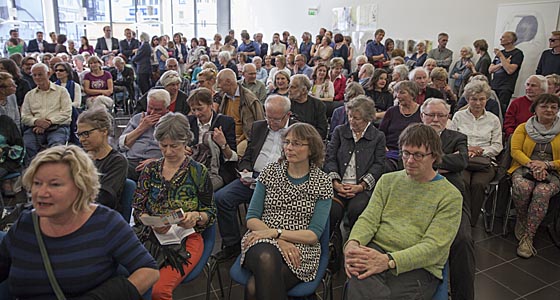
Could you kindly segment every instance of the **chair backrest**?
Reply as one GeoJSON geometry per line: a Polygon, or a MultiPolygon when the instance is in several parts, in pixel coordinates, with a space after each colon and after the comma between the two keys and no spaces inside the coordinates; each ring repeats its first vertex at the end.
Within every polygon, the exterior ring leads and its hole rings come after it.
{"type": "Polygon", "coordinates": [[[120,203],[121,209],[121,213],[123,217],[127,223],[130,223],[130,220],[132,212],[132,201],[135,189],[136,189],[136,183],[132,180],[127,178],[125,184],[123,191],[121,195],[120,203]]]}
{"type": "Polygon", "coordinates": [[[215,243],[216,237],[216,222],[206,228],[201,234],[204,242],[204,249],[201,257],[198,263],[193,269],[185,278],[181,283],[186,283],[193,280],[197,278],[199,274],[203,271],[206,265],[208,260],[212,254],[215,243]]]}

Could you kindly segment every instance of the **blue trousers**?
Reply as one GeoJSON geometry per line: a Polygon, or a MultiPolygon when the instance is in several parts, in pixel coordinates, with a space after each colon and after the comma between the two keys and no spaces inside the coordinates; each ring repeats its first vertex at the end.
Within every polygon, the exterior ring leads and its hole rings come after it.
{"type": "Polygon", "coordinates": [[[47,132],[43,134],[36,134],[33,132],[33,128],[27,128],[25,129],[23,138],[26,149],[26,160],[27,164],[34,158],[39,151],[41,147],[41,145],[45,144],[49,147],[66,144],[69,138],[69,134],[70,130],[68,125],[61,125],[55,130],[47,132]]]}
{"type": "Polygon", "coordinates": [[[219,223],[219,229],[222,240],[223,246],[233,246],[241,243],[241,238],[239,226],[237,218],[237,212],[239,204],[244,203],[249,203],[253,194],[253,190],[249,187],[244,185],[239,179],[236,179],[217,191],[215,194],[215,200],[217,207],[217,219],[219,223]]]}

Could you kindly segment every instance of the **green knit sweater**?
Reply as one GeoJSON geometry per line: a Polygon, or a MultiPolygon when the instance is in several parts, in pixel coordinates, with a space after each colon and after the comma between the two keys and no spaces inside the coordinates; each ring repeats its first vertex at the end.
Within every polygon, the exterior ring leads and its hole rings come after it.
{"type": "Polygon", "coordinates": [[[355,224],[348,239],[355,240],[364,245],[373,242],[392,255],[396,263],[396,275],[413,270],[423,268],[438,278],[442,280],[442,270],[448,258],[450,246],[459,228],[462,204],[462,197],[459,191],[445,179],[438,180],[422,183],[410,179],[404,170],[400,171],[384,174],[377,183],[370,202],[355,224]]]}

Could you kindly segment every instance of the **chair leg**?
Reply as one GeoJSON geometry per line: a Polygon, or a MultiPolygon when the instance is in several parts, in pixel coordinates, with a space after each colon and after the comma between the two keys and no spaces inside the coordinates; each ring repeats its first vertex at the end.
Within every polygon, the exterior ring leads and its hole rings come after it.
{"type": "MultiPolygon", "coordinates": [[[[505,236],[507,235],[507,228],[510,217],[510,213],[511,207],[513,201],[511,196],[510,195],[506,209],[506,211],[504,217],[503,229],[502,233],[504,237],[505,236]]],[[[510,190],[511,192],[511,189],[510,190]]]]}
{"type": "Polygon", "coordinates": [[[230,282],[228,291],[228,295],[227,300],[230,300],[231,298],[231,291],[233,283],[233,281],[230,277],[230,282]]]}
{"type": "Polygon", "coordinates": [[[217,262],[216,265],[216,272],[217,270],[218,279],[220,290],[221,298],[223,299],[225,296],[223,289],[223,285],[221,277],[221,272],[219,268],[219,264],[217,262]]]}
{"type": "Polygon", "coordinates": [[[493,201],[492,208],[492,214],[491,221],[490,232],[493,232],[495,219],[496,213],[497,204],[498,198],[498,193],[499,187],[500,186],[496,185],[494,191],[493,201]]]}

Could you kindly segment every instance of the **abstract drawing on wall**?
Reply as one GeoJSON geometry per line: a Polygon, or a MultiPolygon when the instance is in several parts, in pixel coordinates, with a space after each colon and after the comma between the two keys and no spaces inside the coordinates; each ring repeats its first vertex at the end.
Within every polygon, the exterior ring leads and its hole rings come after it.
{"type": "Polygon", "coordinates": [[[356,30],[361,31],[377,30],[378,14],[378,8],[377,4],[368,4],[366,5],[361,5],[357,6],[356,10],[357,20],[356,30]]]}
{"type": "Polygon", "coordinates": [[[500,37],[506,31],[512,31],[516,32],[518,39],[515,46],[524,52],[524,58],[517,83],[515,95],[519,95],[524,93],[523,85],[528,76],[535,73],[537,63],[543,50],[548,49],[548,44],[547,40],[551,32],[556,29],[560,7],[560,2],[542,2],[538,3],[514,4],[503,4],[498,7],[495,32],[494,45],[490,45],[489,53],[493,56],[493,48],[503,49],[500,45],[500,37]]]}
{"type": "Polygon", "coordinates": [[[332,27],[334,32],[344,32],[348,31],[352,27],[353,27],[351,15],[351,7],[342,7],[338,8],[333,8],[332,10],[333,14],[332,27]]]}

